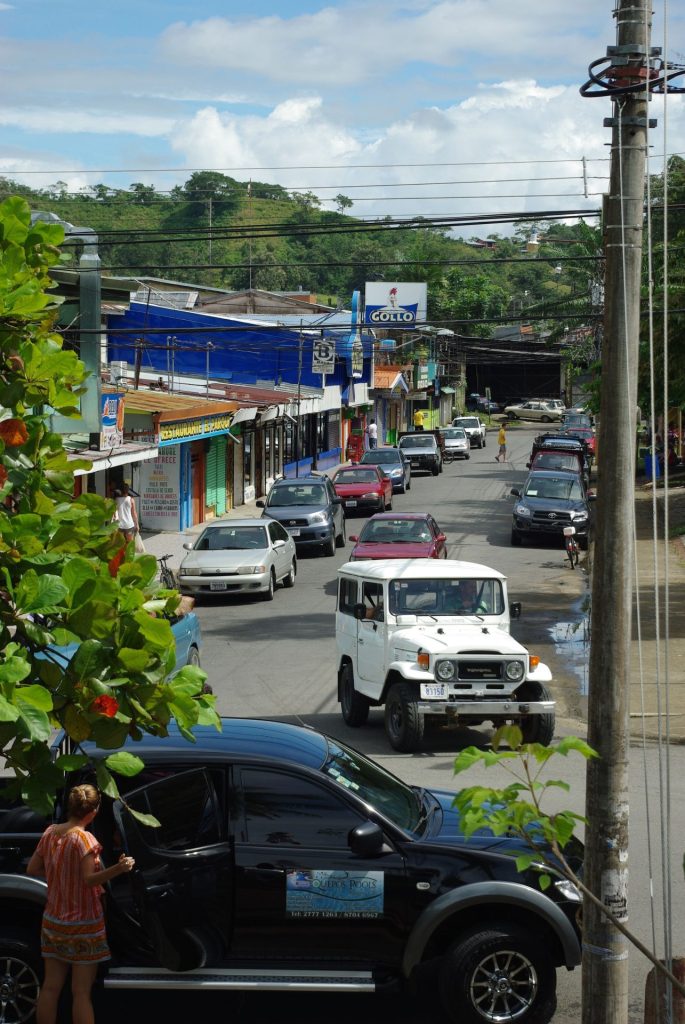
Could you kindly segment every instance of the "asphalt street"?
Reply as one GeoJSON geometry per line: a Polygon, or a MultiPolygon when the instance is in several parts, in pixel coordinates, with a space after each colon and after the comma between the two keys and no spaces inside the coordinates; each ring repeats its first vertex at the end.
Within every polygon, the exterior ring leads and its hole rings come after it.
{"type": "MultiPolygon", "coordinates": [[[[431,732],[421,751],[410,756],[392,752],[384,735],[381,711],[372,711],[367,727],[352,730],[343,724],[336,698],[334,608],[336,571],[352,548],[349,538],[364,521],[352,519],[347,522],[348,544],[332,557],[301,554],[295,589],[278,589],[273,603],[241,597],[206,599],[196,607],[203,630],[203,664],[217,697],[217,708],[221,714],[277,718],[307,724],[348,741],[412,784],[456,789],[453,771],[455,754],[466,745],[486,743],[490,734],[487,728],[431,732]]],[[[511,429],[507,464],[496,464],[493,434],[484,450],[474,450],[469,461],[450,463],[441,476],[414,475],[410,493],[394,497],[395,511],[430,511],[448,536],[449,557],[484,563],[507,574],[511,599],[522,601],[523,613],[511,632],[553,669],[552,691],[557,703],[557,735],[584,734],[588,647],[588,577],[584,552],[578,571],[570,570],[561,545],[549,542],[515,548],[510,545],[512,499],[510,489],[523,481],[535,426],[511,429]]],[[[168,995],[107,995],[105,1013],[126,1014],[129,1024],[140,1024],[151,1012],[172,1014],[177,1020],[193,1015],[208,1021],[234,1020],[271,1023],[276,1013],[304,1022],[325,1020],[333,1024],[354,1014],[360,1024],[375,1023],[379,1016],[408,1024],[441,1020],[439,1010],[393,996],[339,998],[319,995],[218,994],[176,993],[168,995]]],[[[655,780],[664,769],[654,745],[642,753],[636,746],[631,764],[631,924],[649,945],[651,937],[648,823],[657,810],[645,804],[645,779],[655,780]]],[[[558,1023],[575,1024],[580,1013],[580,972],[559,972],[558,1023]]],[[[561,803],[582,813],[584,805],[584,761],[571,758],[554,772],[572,785],[561,803]]],[[[672,800],[678,820],[670,823],[674,834],[681,834],[685,795],[685,747],[672,749],[672,800]]],[[[643,988],[648,966],[637,953],[631,955],[630,1024],[642,1022],[643,988]]],[[[674,921],[682,921],[685,908],[681,843],[673,856],[679,875],[673,877],[674,921]]],[[[461,777],[461,784],[496,783],[495,776],[474,772],[461,777]]],[[[168,543],[176,568],[181,550],[168,543]]],[[[160,555],[164,537],[147,547],[160,555]]]]}

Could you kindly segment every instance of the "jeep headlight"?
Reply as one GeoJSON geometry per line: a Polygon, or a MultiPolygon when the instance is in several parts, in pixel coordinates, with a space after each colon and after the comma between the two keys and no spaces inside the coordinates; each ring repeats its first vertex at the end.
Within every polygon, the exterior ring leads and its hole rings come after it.
{"type": "Polygon", "coordinates": [[[454,679],[456,675],[456,664],[452,661],[441,661],[436,663],[435,670],[436,678],[446,682],[454,679]]]}
{"type": "Polygon", "coordinates": [[[576,885],[571,880],[563,878],[554,882],[554,887],[569,901],[581,903],[584,900],[582,894],[576,885]]]}
{"type": "Polygon", "coordinates": [[[521,504],[517,504],[514,508],[514,514],[523,517],[530,517],[532,513],[531,512],[530,508],[525,505],[521,504]]]}
{"type": "Polygon", "coordinates": [[[325,523],[329,523],[329,517],[327,512],[324,511],[315,513],[310,516],[310,524],[325,523]]]}
{"type": "Polygon", "coordinates": [[[571,515],[574,521],[580,521],[587,520],[588,516],[587,511],[577,511],[571,515]]]}
{"type": "Polygon", "coordinates": [[[513,681],[519,681],[523,679],[525,674],[525,664],[521,661],[512,661],[505,664],[505,675],[508,680],[513,681]]]}

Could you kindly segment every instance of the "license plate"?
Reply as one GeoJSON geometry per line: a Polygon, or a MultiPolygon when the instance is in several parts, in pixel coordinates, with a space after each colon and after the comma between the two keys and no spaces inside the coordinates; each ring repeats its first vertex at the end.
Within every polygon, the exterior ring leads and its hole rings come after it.
{"type": "Polygon", "coordinates": [[[357,501],[355,500],[347,500],[345,503],[346,507],[356,507],[357,505],[357,501]]]}
{"type": "Polygon", "coordinates": [[[411,466],[413,467],[417,467],[420,465],[420,461],[416,459],[412,459],[411,462],[411,466]]]}
{"type": "Polygon", "coordinates": [[[447,685],[443,683],[434,683],[432,684],[420,684],[420,694],[422,699],[437,698],[447,698],[447,685]]]}
{"type": "Polygon", "coordinates": [[[210,591],[225,591],[227,588],[227,584],[224,582],[210,582],[210,591]]]}
{"type": "Polygon", "coordinates": [[[291,537],[299,537],[300,535],[300,529],[298,528],[288,528],[288,533],[289,533],[291,537]]]}

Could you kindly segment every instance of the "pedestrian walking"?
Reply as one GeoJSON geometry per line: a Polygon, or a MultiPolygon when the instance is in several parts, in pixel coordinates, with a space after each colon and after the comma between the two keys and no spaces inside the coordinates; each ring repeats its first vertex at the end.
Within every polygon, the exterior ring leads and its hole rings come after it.
{"type": "Polygon", "coordinates": [[[124,483],[119,490],[115,490],[114,497],[116,508],[114,519],[117,523],[121,532],[127,541],[133,540],[139,531],[139,524],[136,506],[134,499],[130,492],[128,485],[124,483]]]}
{"type": "Polygon", "coordinates": [[[501,462],[506,462],[506,448],[507,444],[506,425],[506,421],[503,421],[498,432],[498,441],[499,449],[498,454],[495,458],[496,461],[501,462]]]}
{"type": "Polygon", "coordinates": [[[377,447],[377,438],[378,430],[376,422],[373,418],[366,427],[366,431],[368,443],[368,447],[371,451],[377,447]]]}
{"type": "Polygon", "coordinates": [[[46,877],[48,889],[41,930],[41,949],[45,973],[38,1000],[36,1014],[37,1024],[56,1024],[59,998],[68,974],[71,969],[72,1024],[95,1024],[91,993],[99,964],[111,958],[106,936],[102,902],[103,884],[120,874],[130,872],[135,864],[134,858],[122,854],[117,863],[103,870],[100,860],[101,845],[87,829],[99,811],[100,794],[94,786],[85,784],[71,788],[67,804],[68,821],[49,826],[43,834],[27,866],[27,875],[46,877]]]}

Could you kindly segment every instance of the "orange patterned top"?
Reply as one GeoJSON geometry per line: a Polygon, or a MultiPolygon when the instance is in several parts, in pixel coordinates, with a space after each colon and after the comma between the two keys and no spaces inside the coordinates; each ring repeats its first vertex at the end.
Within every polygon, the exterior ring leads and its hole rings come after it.
{"type": "Polygon", "coordinates": [[[101,870],[99,855],[102,849],[101,845],[93,835],[85,830],[77,827],[61,835],[54,826],[49,826],[42,835],[37,848],[44,861],[48,888],[48,893],[45,913],[62,921],[92,921],[103,916],[101,900],[102,886],[88,886],[84,884],[81,873],[81,861],[87,854],[95,854],[95,870],[101,870]]]}

